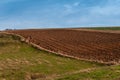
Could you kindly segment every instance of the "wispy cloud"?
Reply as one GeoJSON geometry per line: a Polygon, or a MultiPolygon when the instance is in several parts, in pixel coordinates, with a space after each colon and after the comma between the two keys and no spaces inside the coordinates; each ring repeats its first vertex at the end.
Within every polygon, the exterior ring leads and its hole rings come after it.
{"type": "Polygon", "coordinates": [[[120,15],[120,9],[119,11],[120,7],[120,0],[113,0],[115,1],[111,0],[108,0],[108,1],[105,5],[92,7],[91,9],[91,13],[101,15],[107,16],[116,15],[120,15]]]}
{"type": "Polygon", "coordinates": [[[72,5],[77,6],[81,5],[80,4],[80,2],[76,2],[72,5]]]}
{"type": "Polygon", "coordinates": [[[74,9],[73,7],[73,12],[74,18],[68,18],[67,23],[68,21],[69,25],[73,25],[77,24],[75,25],[88,26],[118,26],[120,25],[119,21],[120,23],[120,9],[119,11],[120,7],[120,0],[105,0],[107,1],[103,4],[99,4],[98,2],[98,5],[84,7],[80,6],[82,7],[78,7],[78,9],[74,9]]]}
{"type": "Polygon", "coordinates": [[[75,3],[64,4],[64,12],[63,10],[64,15],[67,15],[76,13],[80,10],[78,10],[80,5],[80,2],[73,2],[75,3]]]}

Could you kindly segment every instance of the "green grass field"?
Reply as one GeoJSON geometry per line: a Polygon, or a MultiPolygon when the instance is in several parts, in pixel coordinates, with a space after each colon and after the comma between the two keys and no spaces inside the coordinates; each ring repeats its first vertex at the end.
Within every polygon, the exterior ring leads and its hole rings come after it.
{"type": "Polygon", "coordinates": [[[120,80],[120,66],[118,65],[119,66],[116,65],[114,66],[110,66],[106,67],[98,68],[94,70],[83,72],[78,73],[70,75],[67,75],[61,78],[57,79],[58,80],[120,80]]]}
{"type": "Polygon", "coordinates": [[[45,51],[39,50],[23,42],[20,42],[18,37],[12,36],[10,35],[0,34],[0,80],[112,80],[120,78],[120,69],[119,65],[113,66],[108,66],[101,64],[93,62],[82,61],[64,57],[50,53],[45,51]]]}
{"type": "Polygon", "coordinates": [[[120,27],[93,27],[89,28],[86,29],[88,29],[101,30],[120,30],[120,27]]]}

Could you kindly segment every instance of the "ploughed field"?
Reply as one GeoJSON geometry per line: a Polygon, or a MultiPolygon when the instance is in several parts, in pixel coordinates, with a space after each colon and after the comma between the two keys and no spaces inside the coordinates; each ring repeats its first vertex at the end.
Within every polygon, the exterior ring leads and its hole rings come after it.
{"type": "Polygon", "coordinates": [[[14,33],[22,36],[27,40],[30,42],[34,43],[45,49],[52,51],[56,53],[61,54],[67,56],[65,55],[72,57],[85,60],[95,61],[109,63],[119,63],[120,61],[120,34],[118,33],[110,33],[102,32],[92,31],[76,30],[58,29],[51,29],[41,30],[37,29],[39,30],[19,30],[7,31],[10,33],[14,33]]]}

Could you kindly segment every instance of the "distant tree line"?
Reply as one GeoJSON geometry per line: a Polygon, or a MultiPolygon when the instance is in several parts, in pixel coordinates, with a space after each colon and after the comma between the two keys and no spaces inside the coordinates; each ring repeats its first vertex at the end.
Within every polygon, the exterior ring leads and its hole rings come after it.
{"type": "Polygon", "coordinates": [[[13,30],[17,30],[15,29],[7,29],[9,28],[5,29],[5,31],[13,30]]]}

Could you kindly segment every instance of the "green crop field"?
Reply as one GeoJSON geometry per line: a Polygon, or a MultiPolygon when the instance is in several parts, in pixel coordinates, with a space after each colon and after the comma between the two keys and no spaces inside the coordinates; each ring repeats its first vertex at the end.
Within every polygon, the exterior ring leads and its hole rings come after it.
{"type": "Polygon", "coordinates": [[[120,30],[120,27],[93,27],[89,28],[86,29],[88,29],[101,30],[120,30]]]}
{"type": "Polygon", "coordinates": [[[0,32],[0,80],[115,80],[120,78],[120,69],[119,65],[115,65],[109,66],[93,62],[90,62],[73,59],[53,54],[45,51],[39,50],[23,42],[19,41],[19,38],[15,36],[2,34],[0,32]]]}

